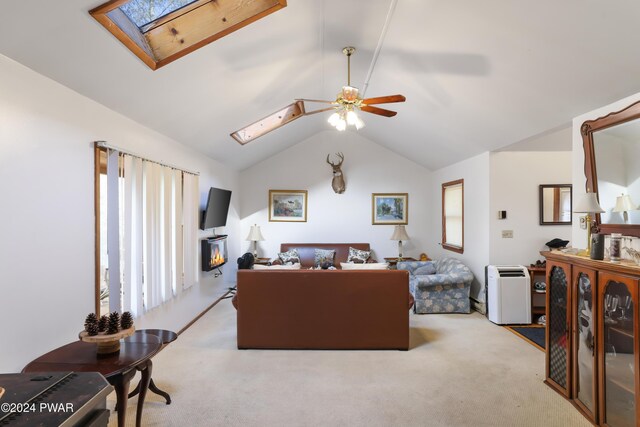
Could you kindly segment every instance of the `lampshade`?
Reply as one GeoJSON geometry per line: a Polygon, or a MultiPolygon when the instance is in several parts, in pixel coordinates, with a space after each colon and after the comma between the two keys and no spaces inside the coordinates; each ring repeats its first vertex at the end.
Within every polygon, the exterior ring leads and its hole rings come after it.
{"type": "Polygon", "coordinates": [[[245,240],[248,241],[263,241],[265,240],[262,234],[261,233],[260,226],[254,225],[253,227],[252,225],[249,234],[245,240]]]}
{"type": "Polygon", "coordinates": [[[612,210],[615,212],[623,212],[627,211],[636,210],[637,208],[633,203],[629,195],[621,195],[616,198],[616,204],[614,209],[612,210]]]}
{"type": "Polygon", "coordinates": [[[589,193],[582,194],[577,197],[575,203],[573,207],[573,212],[578,213],[600,213],[605,212],[600,206],[597,200],[597,195],[591,192],[587,192],[589,193]]]}
{"type": "Polygon", "coordinates": [[[405,227],[404,225],[396,225],[394,229],[394,231],[390,239],[391,240],[403,241],[410,240],[410,239],[406,232],[405,227]]]}

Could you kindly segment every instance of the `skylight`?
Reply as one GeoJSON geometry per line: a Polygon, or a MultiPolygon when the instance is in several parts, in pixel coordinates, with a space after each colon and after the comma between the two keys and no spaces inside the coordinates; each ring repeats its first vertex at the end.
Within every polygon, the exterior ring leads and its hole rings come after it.
{"type": "Polygon", "coordinates": [[[286,0],[111,0],[88,12],[148,66],[155,70],[181,57],[287,6],[286,0]]]}
{"type": "Polygon", "coordinates": [[[123,11],[127,16],[134,23],[140,28],[181,8],[191,3],[193,3],[197,0],[130,0],[130,1],[120,6],[119,9],[123,11]]]}

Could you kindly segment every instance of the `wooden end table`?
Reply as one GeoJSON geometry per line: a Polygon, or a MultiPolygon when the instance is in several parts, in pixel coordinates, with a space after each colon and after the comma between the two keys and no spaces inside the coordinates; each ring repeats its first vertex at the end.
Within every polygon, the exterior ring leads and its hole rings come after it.
{"type": "Polygon", "coordinates": [[[158,336],[140,331],[136,331],[134,335],[123,340],[119,352],[105,355],[97,355],[95,344],[81,341],[76,341],[53,350],[37,358],[24,367],[22,373],[45,372],[100,372],[116,390],[118,413],[118,427],[124,427],[126,422],[126,413],[129,384],[137,370],[141,371],[142,377],[136,415],[136,427],[140,427],[144,401],[151,377],[152,368],[151,358],[160,350],[162,343],[158,336]]]}

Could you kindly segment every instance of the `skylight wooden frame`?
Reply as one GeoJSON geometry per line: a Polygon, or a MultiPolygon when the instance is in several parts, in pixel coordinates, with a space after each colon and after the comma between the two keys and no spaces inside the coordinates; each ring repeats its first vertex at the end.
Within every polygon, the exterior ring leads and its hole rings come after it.
{"type": "Polygon", "coordinates": [[[214,41],[287,6],[287,0],[257,0],[247,3],[243,0],[198,0],[139,28],[118,8],[130,0],[112,0],[93,9],[89,13],[131,51],[153,70],[168,64],[214,41]]]}

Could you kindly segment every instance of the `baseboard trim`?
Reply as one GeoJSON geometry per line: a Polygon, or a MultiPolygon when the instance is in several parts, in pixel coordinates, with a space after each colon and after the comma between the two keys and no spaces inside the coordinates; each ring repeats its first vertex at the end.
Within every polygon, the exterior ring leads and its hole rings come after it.
{"type": "Polygon", "coordinates": [[[471,307],[474,311],[478,311],[482,314],[486,314],[486,303],[480,301],[473,298],[470,298],[471,303],[471,307]]]}
{"type": "Polygon", "coordinates": [[[229,290],[216,300],[209,306],[206,308],[192,320],[190,322],[177,332],[178,337],[179,336],[197,321],[222,300],[226,298],[232,291],[232,289],[229,289],[229,290]]]}

